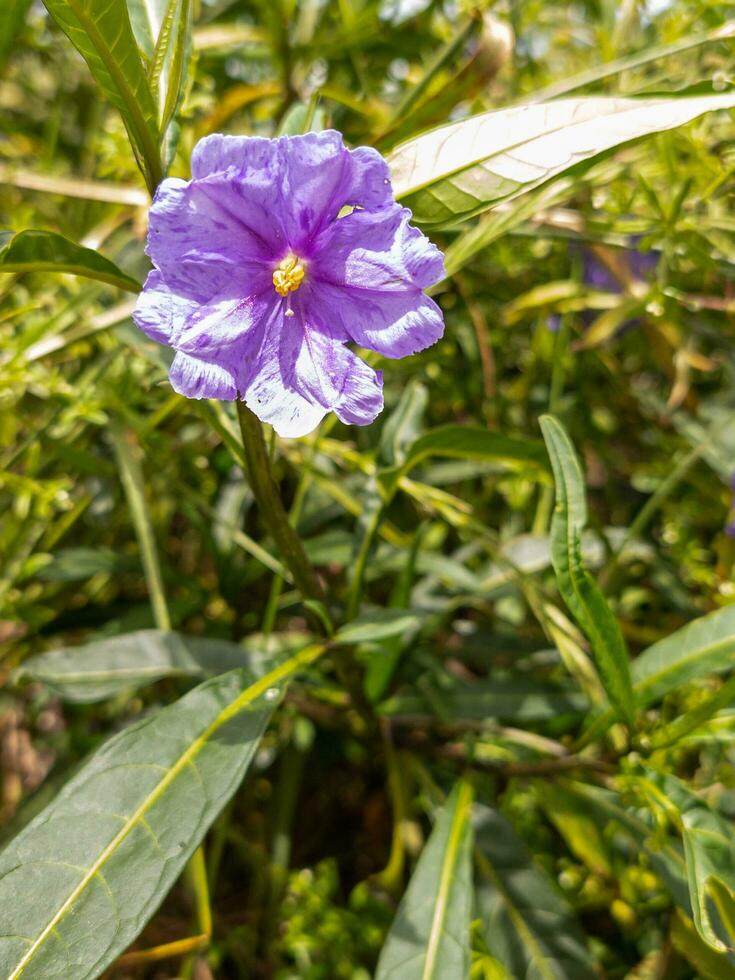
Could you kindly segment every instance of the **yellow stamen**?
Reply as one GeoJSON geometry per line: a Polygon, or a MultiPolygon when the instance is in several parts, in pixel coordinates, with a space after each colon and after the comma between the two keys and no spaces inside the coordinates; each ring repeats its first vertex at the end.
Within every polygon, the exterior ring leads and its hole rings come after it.
{"type": "Polygon", "coordinates": [[[272,279],[275,290],[281,296],[287,296],[289,293],[298,289],[304,279],[306,270],[304,265],[298,257],[290,253],[279,263],[273,273],[272,279]]]}

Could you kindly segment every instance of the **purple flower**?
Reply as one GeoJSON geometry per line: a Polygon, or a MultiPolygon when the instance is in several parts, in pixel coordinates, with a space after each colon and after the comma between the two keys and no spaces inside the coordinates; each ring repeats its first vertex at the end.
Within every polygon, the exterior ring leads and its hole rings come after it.
{"type": "Polygon", "coordinates": [[[151,209],[147,251],[154,264],[134,312],[135,323],[151,338],[175,349],[169,380],[176,391],[190,398],[242,399],[261,420],[271,423],[282,436],[301,436],[312,430],[330,409],[345,423],[369,424],[383,408],[382,378],[346,346],[349,341],[390,358],[401,358],[430,346],[443,335],[442,311],[422,290],[444,277],[442,253],[409,223],[410,212],[393,201],[387,163],[372,148],[345,149],[340,133],[329,131],[275,139],[213,135],[200,140],[192,155],[192,181],[168,178],[159,186],[151,209]]]}

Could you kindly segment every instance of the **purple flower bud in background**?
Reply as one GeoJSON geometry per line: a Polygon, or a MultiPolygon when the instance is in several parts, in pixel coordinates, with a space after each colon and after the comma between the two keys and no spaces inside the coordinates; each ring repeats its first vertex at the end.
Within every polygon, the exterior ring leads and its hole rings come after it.
{"type": "Polygon", "coordinates": [[[728,537],[735,538],[735,518],[733,520],[727,523],[725,527],[724,532],[728,537]]]}
{"type": "Polygon", "coordinates": [[[335,130],[274,139],[213,135],[200,140],[192,155],[192,181],[170,178],[161,183],[151,208],[147,252],[154,264],[134,312],[135,323],[151,338],[175,350],[169,378],[175,390],[190,398],[243,399],[254,413],[284,436],[304,436],[331,410],[345,423],[369,424],[383,408],[382,377],[345,346],[349,341],[390,358],[402,358],[432,345],[443,335],[442,310],[422,291],[445,276],[442,254],[410,222],[411,212],[394,203],[387,164],[376,150],[364,147],[349,151],[335,130]]]}
{"type": "Polygon", "coordinates": [[[558,314],[550,314],[547,319],[547,329],[552,333],[557,333],[561,326],[561,316],[558,314]]]}

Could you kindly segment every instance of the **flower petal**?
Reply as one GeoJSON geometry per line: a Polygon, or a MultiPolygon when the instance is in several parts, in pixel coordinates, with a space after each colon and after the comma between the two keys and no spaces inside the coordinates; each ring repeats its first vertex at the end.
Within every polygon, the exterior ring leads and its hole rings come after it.
{"type": "Polygon", "coordinates": [[[349,424],[369,424],[383,408],[382,377],[363,362],[338,339],[306,322],[302,309],[298,308],[294,317],[285,317],[282,307],[275,311],[263,333],[261,345],[251,364],[244,385],[246,403],[260,419],[273,425],[279,435],[290,437],[302,436],[313,430],[329,410],[333,410],[341,420],[349,424]]]}
{"type": "Polygon", "coordinates": [[[265,285],[258,283],[248,284],[247,290],[259,288],[256,294],[232,298],[230,290],[191,311],[183,323],[173,345],[176,349],[197,357],[214,358],[222,363],[238,358],[238,350],[247,340],[249,335],[258,325],[269,317],[272,308],[278,299],[269,280],[265,285]]]}
{"type": "Polygon", "coordinates": [[[411,287],[423,289],[441,280],[445,274],[442,254],[419,230],[410,226],[411,211],[395,204],[376,211],[357,210],[332,223],[318,238],[318,255],[314,262],[313,276],[332,283],[356,288],[401,290],[411,287]]]}
{"type": "Polygon", "coordinates": [[[224,136],[217,134],[206,137],[197,144],[192,155],[192,173],[196,180],[220,173],[236,179],[245,197],[254,198],[270,209],[270,223],[277,222],[288,238],[287,247],[308,254],[310,240],[347,205],[375,208],[388,205],[392,199],[389,169],[380,154],[372,148],[362,147],[352,151],[346,148],[338,131],[328,130],[323,132],[281,137],[275,140],[252,137],[224,136]]]}
{"type": "Polygon", "coordinates": [[[151,339],[162,344],[174,344],[186,319],[196,310],[196,304],[191,300],[171,292],[159,271],[154,269],[148,274],[143,289],[139,295],[133,313],[133,319],[137,326],[151,339]]]}
{"type": "Polygon", "coordinates": [[[319,283],[309,291],[305,299],[313,316],[321,323],[330,323],[346,337],[363,347],[389,358],[396,359],[412,355],[432,345],[442,337],[444,330],[443,313],[436,303],[415,287],[399,291],[362,289],[335,286],[328,283],[319,283]]]}
{"type": "Polygon", "coordinates": [[[254,225],[264,226],[263,214],[248,215],[245,201],[229,181],[217,179],[214,187],[168,178],[159,187],[150,211],[147,252],[171,289],[198,302],[206,302],[229,287],[232,296],[236,296],[240,281],[270,262],[276,249],[258,233],[254,233],[246,222],[249,216],[254,225]]]}
{"type": "Polygon", "coordinates": [[[238,394],[235,380],[231,372],[223,366],[178,352],[171,365],[169,374],[170,382],[175,391],[189,398],[215,398],[229,400],[234,400],[238,394]]]}

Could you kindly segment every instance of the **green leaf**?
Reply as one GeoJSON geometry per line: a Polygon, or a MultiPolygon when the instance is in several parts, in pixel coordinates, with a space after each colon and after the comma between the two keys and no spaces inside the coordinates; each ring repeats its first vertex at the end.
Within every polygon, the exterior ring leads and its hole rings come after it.
{"type": "Polygon", "coordinates": [[[399,636],[417,627],[421,621],[421,616],[408,610],[389,608],[372,610],[364,613],[337,631],[333,639],[335,643],[352,644],[384,640],[390,637],[399,636]]]}
{"type": "Polygon", "coordinates": [[[456,785],[438,818],[407,888],[380,956],[374,980],[444,980],[449,977],[461,980],[470,974],[470,924],[472,900],[471,863],[472,832],[471,823],[472,787],[463,779],[456,785]]]}
{"type": "Polygon", "coordinates": [[[181,677],[202,678],[219,674],[240,667],[246,667],[255,675],[262,673],[262,664],[273,658],[268,654],[259,655],[232,642],[210,638],[188,636],[178,633],[151,629],[137,631],[75,647],[63,648],[28,658],[13,674],[16,681],[30,680],[43,683],[68,702],[91,703],[109,698],[121,692],[146,685],[165,677],[181,677]]]}
{"type": "Polygon", "coordinates": [[[379,711],[387,715],[431,714],[438,710],[444,719],[452,721],[483,721],[495,719],[510,723],[523,724],[553,720],[567,714],[572,715],[583,713],[588,705],[587,699],[576,690],[567,690],[521,678],[506,678],[493,676],[493,678],[464,681],[451,677],[442,678],[441,684],[431,681],[422,686],[422,692],[391,697],[380,704],[379,711]]]}
{"type": "Polygon", "coordinates": [[[391,497],[400,479],[426,458],[433,456],[498,462],[510,466],[529,466],[538,470],[547,470],[544,448],[535,441],[517,439],[484,429],[455,425],[447,425],[429,431],[415,441],[408,450],[402,464],[382,471],[378,475],[378,480],[386,497],[391,497]]]}
{"type": "Polygon", "coordinates": [[[514,198],[616,146],[647,135],[678,127],[711,110],[735,107],[735,95],[727,94],[682,98],[651,98],[629,99],[601,97],[573,98],[488,112],[437,128],[399,146],[388,158],[396,197],[413,211],[415,222],[425,226],[449,224],[478,214],[500,201],[514,198]]]}
{"type": "Polygon", "coordinates": [[[689,963],[696,970],[698,975],[713,980],[735,980],[735,958],[730,954],[715,951],[701,939],[692,920],[678,909],[672,919],[670,936],[673,946],[689,963]]]}
{"type": "Polygon", "coordinates": [[[477,806],[474,827],[479,881],[476,893],[478,909],[483,921],[484,938],[489,950],[503,965],[511,977],[527,977],[539,980],[594,980],[597,976],[578,924],[565,898],[545,872],[534,864],[523,843],[503,816],[489,807],[477,806]]]}
{"type": "Polygon", "coordinates": [[[93,76],[107,98],[120,112],[126,127],[141,170],[152,194],[162,177],[156,110],[140,54],[131,27],[126,3],[122,0],[44,0],[46,7],[87,63],[93,76]]]}
{"type": "Polygon", "coordinates": [[[67,980],[92,980],[134,939],[160,903],[219,812],[237,788],[250,763],[278,697],[281,683],[319,656],[324,648],[311,646],[254,683],[248,671],[237,670],[203,683],[176,703],[126,729],[105,744],[55,798],[0,855],[0,974],[7,980],[67,980]]]}
{"type": "Polygon", "coordinates": [[[604,597],[584,566],[581,553],[582,533],[587,520],[587,511],[582,470],[570,439],[560,423],[551,416],[543,416],[540,422],[554,472],[557,502],[551,528],[552,548],[552,561],[560,593],[590,642],[594,658],[603,684],[612,704],[631,726],[634,718],[634,699],[627,650],[620,628],[604,597]]]}
{"type": "Polygon", "coordinates": [[[700,935],[712,948],[722,952],[735,950],[735,834],[731,823],[713,812],[699,800],[697,804],[682,813],[684,851],[694,922],[700,935]],[[718,932],[726,935],[728,942],[724,941],[718,932]]]}
{"type": "Polygon", "coordinates": [[[191,53],[192,13],[190,0],[170,0],[158,31],[149,74],[150,88],[158,110],[158,126],[162,134],[166,132],[182,100],[191,53]]]}
{"type": "MultiPolygon", "coordinates": [[[[683,686],[702,677],[724,672],[732,668],[735,651],[735,605],[730,605],[695,620],[643,651],[631,664],[631,675],[635,700],[638,707],[645,707],[683,686]]],[[[599,737],[614,720],[614,713],[603,706],[591,720],[586,740],[599,737]]]]}
{"type": "Polygon", "coordinates": [[[142,54],[148,62],[152,61],[155,48],[165,19],[172,5],[176,6],[177,0],[126,0],[127,4],[130,23],[135,40],[142,54]]]}
{"type": "Polygon", "coordinates": [[[56,233],[38,230],[28,230],[17,233],[0,232],[0,273],[53,272],[71,274],[103,282],[128,291],[138,293],[142,287],[137,281],[120,270],[110,261],[91,249],[80,246],[56,233]]]}
{"type": "Polygon", "coordinates": [[[632,675],[636,698],[641,707],[659,700],[672,691],[698,678],[732,669],[735,655],[735,605],[730,605],[697,619],[643,651],[632,664],[632,675]]]}

